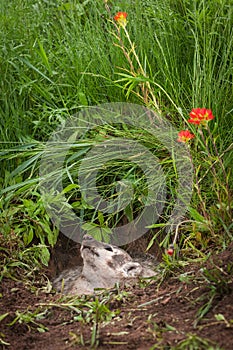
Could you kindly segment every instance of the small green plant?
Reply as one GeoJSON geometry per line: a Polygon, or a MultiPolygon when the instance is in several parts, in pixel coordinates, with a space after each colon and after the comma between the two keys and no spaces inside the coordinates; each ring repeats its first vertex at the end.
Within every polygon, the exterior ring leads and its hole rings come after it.
{"type": "Polygon", "coordinates": [[[157,276],[156,275],[156,279],[158,282],[158,287],[168,278],[172,276],[176,276],[183,271],[183,268],[189,264],[189,262],[184,260],[179,259],[172,255],[172,256],[166,253],[164,254],[163,255],[163,261],[159,266],[159,272],[157,276]]]}
{"type": "Polygon", "coordinates": [[[195,318],[194,326],[196,327],[199,323],[204,317],[213,307],[218,299],[222,299],[226,295],[232,292],[231,281],[232,283],[232,263],[230,262],[226,268],[226,270],[224,270],[220,267],[214,264],[213,263],[213,268],[209,269],[205,268],[201,270],[202,277],[206,283],[207,281],[207,287],[208,289],[197,301],[204,300],[204,304],[200,307],[196,315],[196,320],[195,318]]]}
{"type": "Polygon", "coordinates": [[[48,309],[55,307],[58,308],[66,309],[72,312],[71,319],[69,322],[80,322],[91,326],[91,332],[90,339],[86,339],[81,333],[78,337],[75,333],[70,334],[70,339],[71,343],[76,344],[83,344],[87,345],[92,348],[98,347],[99,342],[99,338],[102,325],[106,325],[107,324],[120,313],[120,310],[116,310],[112,311],[110,307],[110,302],[116,298],[117,301],[125,297],[124,293],[120,294],[105,292],[104,294],[98,297],[92,297],[89,301],[87,297],[79,298],[81,297],[63,297],[55,303],[49,303],[41,304],[41,307],[48,309]]]}
{"type": "MultiPolygon", "coordinates": [[[[159,341],[163,339],[163,334],[167,332],[176,331],[176,328],[162,321],[158,322],[153,321],[153,315],[149,315],[148,318],[147,322],[148,324],[148,332],[152,334],[155,339],[158,339],[158,344],[156,344],[158,347],[159,341]]],[[[156,348],[151,348],[154,349],[156,348]]]]}
{"type": "Polygon", "coordinates": [[[171,347],[172,350],[207,350],[205,349],[212,350],[220,350],[222,349],[218,346],[215,346],[213,343],[206,339],[200,337],[194,334],[189,334],[186,339],[182,340],[178,345],[174,346],[171,347]]]}
{"type": "Polygon", "coordinates": [[[109,298],[104,298],[101,300],[95,297],[94,301],[90,301],[84,302],[82,306],[83,310],[81,314],[80,312],[77,316],[75,314],[74,319],[74,321],[79,321],[90,324],[92,325],[91,330],[91,338],[89,342],[90,347],[92,348],[98,346],[99,340],[99,336],[100,332],[101,324],[110,322],[117,314],[116,310],[115,312],[111,311],[110,310],[108,306],[109,298]]]}
{"type": "Polygon", "coordinates": [[[38,322],[47,317],[47,311],[49,311],[45,309],[42,312],[40,308],[39,308],[34,311],[27,311],[23,312],[17,311],[15,313],[16,316],[13,320],[13,321],[8,324],[10,327],[14,325],[16,323],[22,324],[26,324],[29,330],[31,330],[31,328],[36,328],[38,332],[44,332],[48,330],[49,329],[42,324],[38,322]]]}
{"type": "Polygon", "coordinates": [[[0,212],[0,223],[2,230],[0,234],[0,249],[4,257],[4,267],[1,276],[11,276],[14,268],[22,268],[29,271],[29,266],[39,267],[41,263],[47,266],[50,258],[49,246],[54,246],[57,240],[58,233],[58,229],[52,224],[44,206],[41,196],[36,190],[28,192],[20,188],[16,191],[14,199],[10,193],[10,192],[1,196],[0,212]]]}

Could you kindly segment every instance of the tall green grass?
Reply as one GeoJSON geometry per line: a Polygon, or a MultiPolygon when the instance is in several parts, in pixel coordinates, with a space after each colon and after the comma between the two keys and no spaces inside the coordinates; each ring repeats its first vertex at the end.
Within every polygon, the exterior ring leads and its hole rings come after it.
{"type": "MultiPolygon", "coordinates": [[[[1,138],[5,141],[19,141],[22,136],[29,135],[38,139],[46,139],[48,133],[61,118],[66,118],[67,113],[72,113],[85,104],[91,105],[106,102],[124,101],[125,97],[114,82],[118,77],[119,67],[127,69],[128,65],[119,49],[114,46],[114,39],[109,32],[114,30],[102,1],[71,1],[64,4],[58,1],[41,1],[36,3],[30,1],[21,1],[1,2],[1,61],[1,138]]],[[[232,97],[232,31],[233,25],[232,8],[229,0],[217,1],[159,1],[144,1],[110,2],[112,16],[119,9],[127,11],[129,15],[128,28],[142,62],[147,66],[148,75],[166,91],[177,107],[182,108],[184,115],[194,106],[204,106],[212,108],[219,121],[218,133],[224,133],[224,139],[227,140],[233,108],[232,97]]],[[[170,113],[174,111],[168,98],[155,85],[155,89],[161,104],[161,109],[170,113]]]]}
{"type": "MultiPolygon", "coordinates": [[[[143,103],[132,91],[129,95],[122,84],[118,82],[121,72],[130,68],[120,48],[115,45],[114,28],[103,1],[88,0],[67,2],[47,0],[34,2],[33,0],[13,0],[9,2],[0,1],[1,38],[0,93],[0,144],[1,156],[0,183],[4,188],[3,197],[9,203],[15,196],[28,196],[38,183],[38,169],[40,156],[44,149],[44,143],[55,128],[69,117],[84,107],[109,102],[127,102],[143,103]]],[[[214,138],[222,156],[228,177],[232,179],[231,166],[232,162],[233,96],[232,78],[233,56],[232,44],[233,32],[233,12],[231,0],[171,0],[167,1],[139,0],[130,1],[108,2],[112,17],[119,10],[128,12],[128,30],[142,64],[151,82],[162,113],[178,128],[187,128],[187,116],[192,107],[202,107],[211,108],[216,117],[211,127],[214,138]]],[[[207,178],[202,185],[204,196],[208,203],[217,201],[216,194],[210,190],[211,179],[207,178]]],[[[204,146],[202,152],[194,157],[198,168],[206,156],[204,146]]],[[[198,198],[192,203],[198,209],[198,198]]],[[[223,181],[221,170],[219,168],[219,178],[223,181]]]]}

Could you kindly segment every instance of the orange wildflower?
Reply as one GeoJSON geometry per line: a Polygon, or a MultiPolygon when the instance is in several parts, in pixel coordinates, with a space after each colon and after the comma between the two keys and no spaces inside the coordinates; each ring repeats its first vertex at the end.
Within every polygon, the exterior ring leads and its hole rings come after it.
{"type": "Polygon", "coordinates": [[[185,143],[189,141],[190,140],[195,137],[189,130],[183,130],[178,133],[178,137],[177,141],[179,142],[183,142],[185,143]]]}
{"type": "Polygon", "coordinates": [[[125,27],[127,23],[127,19],[126,19],[128,15],[126,12],[118,12],[114,17],[114,19],[120,26],[125,27]]]}
{"type": "Polygon", "coordinates": [[[189,123],[194,124],[200,125],[200,124],[204,125],[210,120],[214,119],[214,117],[211,110],[210,109],[202,108],[194,108],[190,113],[190,118],[188,121],[189,123]]]}

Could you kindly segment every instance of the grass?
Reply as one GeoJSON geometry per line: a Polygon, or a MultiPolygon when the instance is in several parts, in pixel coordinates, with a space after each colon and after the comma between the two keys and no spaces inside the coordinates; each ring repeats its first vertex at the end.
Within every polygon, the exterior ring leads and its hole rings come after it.
{"type": "MultiPolygon", "coordinates": [[[[162,115],[177,131],[188,128],[187,115],[193,107],[211,108],[216,119],[209,124],[210,131],[203,129],[203,136],[192,126],[188,126],[197,137],[190,146],[195,175],[192,200],[186,218],[193,221],[179,227],[178,243],[186,251],[192,251],[195,255],[200,246],[203,255],[210,244],[217,249],[224,248],[232,239],[232,168],[232,77],[233,55],[232,51],[233,25],[232,7],[229,0],[161,1],[140,1],[98,2],[91,0],[62,2],[53,0],[34,2],[33,0],[0,2],[1,40],[1,55],[0,152],[1,158],[0,181],[0,221],[4,237],[9,236],[12,228],[22,242],[22,252],[34,242],[53,247],[57,238],[49,217],[45,212],[43,200],[39,191],[41,156],[46,155],[46,142],[54,130],[71,116],[88,106],[100,105],[104,103],[127,102],[139,104],[155,110],[159,109],[162,115]],[[120,10],[128,11],[127,31],[117,29],[112,20],[113,15],[120,10]]],[[[75,186],[84,154],[107,137],[137,140],[158,157],[166,178],[167,195],[164,210],[158,222],[151,225],[155,239],[162,231],[165,236],[162,244],[166,247],[171,240],[171,232],[164,231],[175,202],[178,189],[177,165],[174,157],[161,142],[141,127],[109,124],[84,133],[66,157],[66,168],[63,172],[63,195],[64,205],[69,205],[91,225],[87,227],[97,235],[104,231],[106,239],[113,228],[121,223],[125,217],[129,222],[142,211],[148,189],[145,177],[137,166],[124,160],[115,160],[102,167],[98,173],[97,181],[101,193],[106,200],[115,200],[124,188],[115,186],[118,181],[127,181],[134,190],[132,203],[119,213],[102,214],[101,210],[91,208],[81,195],[80,189],[75,186]]],[[[97,169],[102,159],[99,155],[90,159],[93,167],[97,169]]],[[[47,249],[42,260],[45,264],[50,257],[47,249]]],[[[114,151],[109,157],[114,157],[114,151]]],[[[60,201],[59,195],[55,200],[60,201]]]]}

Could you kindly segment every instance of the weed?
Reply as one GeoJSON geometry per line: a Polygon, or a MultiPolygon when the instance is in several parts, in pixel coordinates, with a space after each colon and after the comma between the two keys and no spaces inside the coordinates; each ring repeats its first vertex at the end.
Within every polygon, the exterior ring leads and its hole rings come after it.
{"type": "Polygon", "coordinates": [[[80,322],[91,326],[90,339],[86,339],[81,333],[78,337],[75,333],[71,333],[71,342],[76,344],[77,343],[86,344],[92,348],[98,346],[101,328],[102,326],[107,324],[121,312],[118,310],[111,311],[110,302],[112,302],[116,299],[119,300],[126,296],[124,292],[120,293],[114,294],[107,292],[98,298],[94,297],[89,300],[85,297],[82,298],[78,297],[63,297],[55,303],[40,304],[40,307],[48,309],[55,308],[60,308],[68,310],[71,312],[71,319],[68,323],[75,322],[80,322]]]}
{"type": "Polygon", "coordinates": [[[196,315],[196,318],[194,323],[194,327],[196,327],[206,314],[211,310],[218,300],[220,300],[226,295],[232,293],[232,263],[227,264],[226,271],[225,271],[220,267],[214,264],[214,268],[210,269],[205,268],[201,270],[202,277],[207,284],[208,291],[203,294],[199,300],[205,300],[205,302],[199,309],[196,315]]]}
{"type": "Polygon", "coordinates": [[[14,325],[16,323],[22,324],[26,324],[29,330],[31,330],[31,327],[36,327],[37,331],[42,333],[43,332],[48,331],[48,328],[46,327],[42,324],[37,321],[44,319],[47,315],[47,311],[49,310],[43,310],[42,313],[40,309],[41,308],[37,309],[33,312],[29,311],[22,312],[18,311],[15,312],[16,317],[13,320],[13,321],[8,324],[10,327],[14,325]]]}
{"type": "Polygon", "coordinates": [[[213,343],[206,339],[204,339],[193,334],[189,334],[186,339],[182,340],[177,346],[171,347],[172,350],[196,350],[207,350],[205,349],[212,350],[221,350],[221,348],[217,346],[216,347],[213,343]]]}

